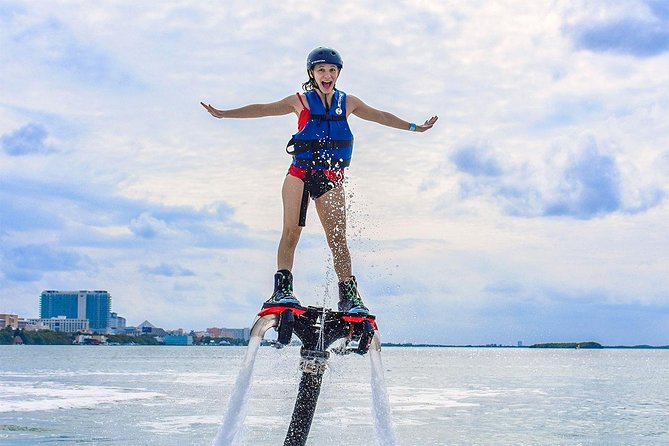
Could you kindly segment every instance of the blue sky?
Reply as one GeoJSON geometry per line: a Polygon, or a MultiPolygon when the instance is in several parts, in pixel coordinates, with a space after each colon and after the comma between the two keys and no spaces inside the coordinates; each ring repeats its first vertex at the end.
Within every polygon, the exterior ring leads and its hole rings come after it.
{"type": "MultiPolygon", "coordinates": [[[[398,131],[351,118],[356,144],[348,185],[351,250],[363,298],[379,319],[383,340],[399,342],[500,343],[595,340],[607,344],[669,344],[669,243],[665,228],[669,215],[669,9],[662,0],[501,2],[341,1],[334,12],[304,7],[300,2],[0,2],[0,311],[37,317],[39,293],[45,289],[106,289],[113,295],[113,309],[136,325],[146,319],[165,328],[248,327],[262,302],[271,292],[281,217],[280,188],[289,160],[283,149],[296,125],[295,117],[216,121],[199,106],[201,99],[222,108],[276,100],[298,91],[305,78],[304,57],[314,46],[331,45],[342,53],[345,66],[337,87],[416,123],[439,114],[438,126],[424,135],[398,131]]],[[[294,270],[297,295],[306,303],[336,305],[336,286],[329,255],[316,215],[310,214],[294,270]]]]}

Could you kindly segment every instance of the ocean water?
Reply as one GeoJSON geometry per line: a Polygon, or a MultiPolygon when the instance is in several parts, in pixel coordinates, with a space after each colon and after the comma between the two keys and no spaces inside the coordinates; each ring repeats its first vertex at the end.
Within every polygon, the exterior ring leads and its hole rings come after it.
{"type": "MultiPolygon", "coordinates": [[[[669,350],[553,350],[462,348],[383,348],[381,356],[397,442],[402,445],[669,445],[669,350]]],[[[245,347],[0,346],[0,445],[211,445],[223,417],[245,354],[245,347]]],[[[372,366],[369,356],[350,355],[332,358],[324,379],[308,445],[371,445],[375,443],[371,388],[372,366]]],[[[300,376],[297,348],[276,349],[261,347],[257,357],[241,445],[281,445],[287,429],[300,376]]]]}

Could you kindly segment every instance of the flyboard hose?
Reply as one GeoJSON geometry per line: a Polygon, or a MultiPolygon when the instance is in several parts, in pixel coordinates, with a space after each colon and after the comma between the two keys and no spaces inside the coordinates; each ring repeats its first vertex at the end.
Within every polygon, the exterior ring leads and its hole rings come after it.
{"type": "Polygon", "coordinates": [[[301,351],[300,368],[302,372],[298,393],[288,431],[283,446],[301,446],[306,443],[320,393],[323,375],[327,367],[327,361],[330,353],[326,351],[324,334],[325,330],[326,310],[322,307],[320,315],[320,322],[315,350],[307,350],[303,347],[301,351]]]}
{"type": "MultiPolygon", "coordinates": [[[[258,336],[262,339],[269,328],[274,327],[278,330],[277,348],[289,344],[293,333],[302,341],[300,366],[302,374],[291,420],[283,446],[302,446],[306,444],[321,389],[322,380],[330,353],[327,349],[337,340],[344,339],[346,343],[333,351],[342,354],[352,353],[365,354],[370,349],[380,351],[380,342],[376,333],[377,328],[374,315],[357,316],[318,307],[307,307],[291,308],[279,305],[270,306],[261,310],[260,317],[252,329],[252,337],[258,336]],[[348,347],[351,340],[358,341],[358,346],[354,348],[348,347]]],[[[218,440],[215,444],[229,444],[218,440]]],[[[221,431],[229,430],[223,427],[221,431]]]]}
{"type": "MultiPolygon", "coordinates": [[[[309,307],[305,313],[294,319],[293,332],[299,337],[302,342],[300,367],[302,371],[302,375],[290,425],[283,446],[304,446],[307,440],[320,392],[323,375],[327,367],[327,361],[331,353],[326,350],[336,341],[343,338],[347,340],[347,344],[352,339],[359,339],[359,346],[355,349],[348,349],[344,347],[341,353],[355,352],[361,354],[366,353],[375,339],[373,322],[374,316],[357,319],[353,322],[341,313],[316,307],[309,307]]],[[[376,342],[374,348],[380,348],[380,343],[376,342]]]]}
{"type": "Polygon", "coordinates": [[[303,373],[300,381],[298,393],[288,431],[284,442],[284,446],[302,446],[306,443],[312,422],[320,392],[322,382],[322,378],[326,367],[326,361],[329,355],[328,352],[323,352],[311,351],[307,353],[310,357],[303,356],[301,366],[303,373]],[[319,354],[324,356],[314,356],[314,354],[319,354]]]}

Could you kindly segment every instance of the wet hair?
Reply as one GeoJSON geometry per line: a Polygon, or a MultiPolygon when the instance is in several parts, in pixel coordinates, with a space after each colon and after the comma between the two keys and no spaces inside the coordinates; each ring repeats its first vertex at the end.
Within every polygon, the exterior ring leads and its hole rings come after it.
{"type": "Polygon", "coordinates": [[[305,92],[308,91],[312,90],[317,89],[317,87],[315,83],[314,78],[310,73],[310,71],[307,71],[309,77],[308,81],[307,81],[302,84],[302,88],[305,92]]]}

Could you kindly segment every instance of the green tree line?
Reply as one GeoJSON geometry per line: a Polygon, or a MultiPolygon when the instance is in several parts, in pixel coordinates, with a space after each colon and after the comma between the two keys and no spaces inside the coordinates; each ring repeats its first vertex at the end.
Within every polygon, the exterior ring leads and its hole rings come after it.
{"type": "MultiPolygon", "coordinates": [[[[57,332],[50,330],[27,331],[6,327],[0,331],[0,345],[13,345],[17,336],[24,345],[70,345],[74,343],[75,337],[80,333],[69,333],[57,332]]],[[[129,345],[163,345],[153,335],[147,335],[133,336],[122,334],[108,335],[107,340],[108,344],[129,345]]],[[[208,345],[213,344],[217,345],[222,341],[226,341],[231,345],[242,346],[247,345],[247,341],[241,339],[227,338],[214,338],[206,336],[196,340],[196,345],[208,345]]]]}
{"type": "Polygon", "coordinates": [[[20,338],[21,342],[26,345],[69,345],[73,343],[75,335],[68,333],[57,332],[49,330],[39,330],[35,331],[15,330],[9,326],[0,331],[0,345],[10,345],[15,343],[15,339],[16,337],[20,338]]]}

